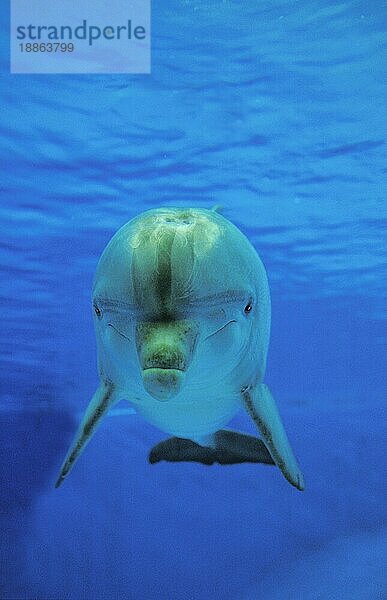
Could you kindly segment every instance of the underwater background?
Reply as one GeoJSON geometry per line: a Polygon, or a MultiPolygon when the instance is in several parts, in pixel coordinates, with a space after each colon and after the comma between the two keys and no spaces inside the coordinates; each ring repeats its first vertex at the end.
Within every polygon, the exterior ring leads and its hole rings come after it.
{"type": "MultiPolygon", "coordinates": [[[[295,1],[175,0],[152,3],[152,75],[9,75],[7,2],[1,4],[0,217],[1,310],[0,361],[0,597],[9,600],[163,599],[168,600],[387,599],[386,557],[385,366],[386,118],[386,12],[384,2],[303,0],[295,1]],[[147,457],[151,447],[166,436],[133,414],[107,417],[61,489],[53,487],[72,436],[98,382],[90,300],[93,274],[101,252],[116,229],[141,211],[162,205],[208,207],[215,205],[248,236],[266,265],[272,294],[272,332],[266,376],[305,476],[306,489],[302,494],[285,482],[278,469],[260,465],[206,466],[186,463],[149,465],[147,457]]],[[[232,424],[252,434],[254,425],[242,412],[232,424]]]]}

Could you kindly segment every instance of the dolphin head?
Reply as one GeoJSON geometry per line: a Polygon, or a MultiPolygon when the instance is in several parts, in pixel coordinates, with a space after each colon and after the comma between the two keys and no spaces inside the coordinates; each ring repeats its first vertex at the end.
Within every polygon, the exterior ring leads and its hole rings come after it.
{"type": "Polygon", "coordinates": [[[94,283],[93,300],[100,368],[105,377],[114,381],[137,379],[142,390],[158,401],[182,398],[185,384],[206,386],[209,382],[219,381],[232,372],[256,370],[260,359],[263,369],[269,332],[267,328],[269,304],[266,278],[262,264],[252,246],[239,230],[218,214],[204,209],[184,209],[166,208],[148,211],[123,226],[111,240],[100,259],[94,283]],[[258,335],[263,342],[264,356],[260,358],[253,353],[258,335]]]}

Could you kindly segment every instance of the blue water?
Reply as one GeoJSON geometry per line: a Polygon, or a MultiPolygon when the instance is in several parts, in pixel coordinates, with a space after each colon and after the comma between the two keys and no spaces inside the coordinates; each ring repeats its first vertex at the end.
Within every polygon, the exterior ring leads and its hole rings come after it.
{"type": "MultiPolygon", "coordinates": [[[[386,175],[386,14],[384,2],[303,0],[293,1],[173,0],[153,3],[152,75],[17,76],[8,74],[7,12],[2,6],[0,148],[1,175],[0,216],[1,311],[0,452],[0,597],[9,600],[143,600],[378,599],[387,597],[385,566],[387,544],[385,482],[385,315],[386,175]],[[274,394],[305,476],[307,488],[302,494],[287,484],[277,469],[259,465],[211,466],[181,463],[148,465],[147,453],[164,435],[134,415],[107,417],[64,485],[54,491],[56,476],[79,419],[98,382],[90,305],[91,281],[100,253],[117,228],[144,209],[164,205],[208,207],[222,203],[225,215],[249,237],[267,267],[273,303],[272,333],[266,380],[274,394]]],[[[233,425],[252,433],[255,429],[242,412],[233,425]]]]}

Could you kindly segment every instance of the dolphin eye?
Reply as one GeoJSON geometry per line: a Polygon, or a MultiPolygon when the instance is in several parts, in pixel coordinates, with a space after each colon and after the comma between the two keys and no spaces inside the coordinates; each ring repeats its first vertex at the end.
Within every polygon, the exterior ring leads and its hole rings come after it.
{"type": "Polygon", "coordinates": [[[246,305],[244,309],[244,313],[247,314],[249,314],[251,311],[253,307],[253,301],[250,299],[246,305]]]}
{"type": "Polygon", "coordinates": [[[102,318],[102,312],[100,308],[95,303],[94,307],[94,311],[96,315],[99,319],[102,318]]]}

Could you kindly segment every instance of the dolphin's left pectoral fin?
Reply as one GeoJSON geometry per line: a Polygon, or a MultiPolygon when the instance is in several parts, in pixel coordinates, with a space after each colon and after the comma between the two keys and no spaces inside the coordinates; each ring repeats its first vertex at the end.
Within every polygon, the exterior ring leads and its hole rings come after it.
{"type": "Polygon", "coordinates": [[[242,393],[244,403],[248,412],[256,424],[269,451],[274,461],[288,481],[298,489],[303,491],[304,487],[304,479],[297,461],[294,455],[289,442],[276,405],[268,387],[262,383],[254,387],[246,389],[242,393]]]}
{"type": "Polygon", "coordinates": [[[98,388],[89,404],[72,443],[69,449],[63,464],[58,478],[55,485],[56,489],[60,486],[73,467],[77,459],[84,449],[91,438],[94,432],[104,416],[112,405],[117,402],[119,398],[117,396],[113,384],[109,382],[102,382],[98,388]]]}

